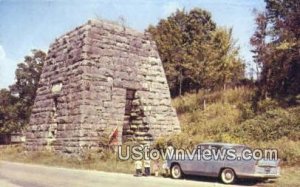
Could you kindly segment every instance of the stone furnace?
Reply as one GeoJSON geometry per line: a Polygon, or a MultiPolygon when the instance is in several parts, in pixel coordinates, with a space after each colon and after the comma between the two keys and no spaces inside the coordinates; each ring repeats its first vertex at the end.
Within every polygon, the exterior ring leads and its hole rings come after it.
{"type": "Polygon", "coordinates": [[[148,143],[159,137],[180,131],[180,125],[175,111],[171,105],[170,93],[162,64],[154,42],[150,38],[150,34],[138,32],[112,22],[96,20],[92,20],[87,23],[64,35],[57,39],[50,46],[40,79],[36,97],[31,116],[30,123],[26,135],[26,145],[29,150],[35,150],[46,147],[56,151],[75,153],[85,148],[92,148],[99,147],[99,141],[106,137],[110,144],[120,144],[127,141],[137,141],[141,143],[148,143]]]}

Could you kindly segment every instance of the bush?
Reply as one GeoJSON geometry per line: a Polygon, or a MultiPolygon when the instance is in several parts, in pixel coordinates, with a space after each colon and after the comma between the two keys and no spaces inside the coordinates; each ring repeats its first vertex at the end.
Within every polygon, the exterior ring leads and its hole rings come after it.
{"type": "Polygon", "coordinates": [[[176,134],[165,137],[162,137],[156,140],[154,144],[154,147],[158,149],[165,149],[168,145],[172,145],[173,147],[180,148],[190,148],[194,147],[195,143],[193,142],[193,138],[186,133],[179,133],[181,134],[176,134]]]}
{"type": "Polygon", "coordinates": [[[261,113],[265,112],[269,110],[273,110],[279,107],[279,103],[275,100],[273,100],[269,98],[267,98],[267,99],[259,101],[257,105],[257,111],[261,113]]]}
{"type": "Polygon", "coordinates": [[[251,104],[246,102],[247,103],[242,103],[238,104],[237,108],[240,110],[240,114],[239,121],[242,122],[248,119],[250,119],[254,117],[255,115],[255,113],[251,104]]]}
{"type": "Polygon", "coordinates": [[[216,142],[239,143],[246,144],[252,147],[267,148],[274,147],[279,150],[279,155],[286,164],[294,163],[299,165],[300,135],[300,106],[296,107],[282,108],[280,103],[274,100],[270,99],[263,100],[256,103],[254,99],[254,90],[242,87],[241,88],[225,90],[226,91],[206,92],[201,91],[197,94],[187,94],[182,97],[174,99],[173,103],[179,114],[181,126],[183,132],[177,136],[160,139],[157,143],[161,147],[165,146],[168,141],[179,147],[192,147],[203,142],[216,142]],[[206,108],[202,107],[204,99],[206,102],[206,108]]]}
{"type": "Polygon", "coordinates": [[[206,104],[207,105],[217,103],[226,103],[236,105],[242,103],[249,102],[250,98],[251,99],[254,92],[251,89],[243,87],[239,87],[241,88],[230,89],[223,91],[213,91],[215,92],[201,91],[196,94],[187,94],[182,97],[178,97],[174,99],[173,100],[173,105],[176,109],[178,114],[180,114],[192,112],[198,110],[203,110],[204,108],[204,100],[206,104]]]}
{"type": "Polygon", "coordinates": [[[194,112],[184,116],[185,117],[181,116],[182,127],[183,131],[187,133],[190,136],[195,136],[200,135],[204,138],[211,139],[217,139],[220,137],[217,135],[224,133],[233,133],[233,129],[234,130],[239,118],[239,112],[233,105],[227,104],[216,103],[214,104],[208,105],[206,109],[202,111],[200,110],[194,111],[194,112]]]}
{"type": "Polygon", "coordinates": [[[269,148],[273,148],[278,150],[278,155],[284,165],[299,165],[300,163],[300,142],[298,141],[294,141],[287,139],[289,138],[284,137],[275,141],[259,142],[253,142],[248,144],[255,148],[262,148],[264,149],[269,148]]]}
{"type": "Polygon", "coordinates": [[[248,138],[255,140],[263,141],[276,140],[281,138],[286,137],[292,140],[299,140],[300,123],[300,119],[299,114],[290,112],[283,109],[278,108],[273,110],[270,110],[249,120],[247,120],[241,124],[239,132],[237,134],[241,137],[245,136],[248,138]]]}

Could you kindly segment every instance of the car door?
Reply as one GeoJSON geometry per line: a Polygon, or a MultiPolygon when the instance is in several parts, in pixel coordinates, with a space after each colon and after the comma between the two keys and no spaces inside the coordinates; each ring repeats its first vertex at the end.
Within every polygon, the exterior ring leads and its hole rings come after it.
{"type": "Polygon", "coordinates": [[[221,151],[221,146],[212,145],[209,145],[202,147],[201,154],[202,152],[201,159],[197,158],[199,159],[194,162],[195,171],[196,171],[198,175],[209,176],[218,176],[219,171],[220,169],[223,165],[223,160],[221,160],[217,158],[214,157],[214,155],[213,151],[221,151]],[[205,150],[209,150],[211,153],[211,155],[206,157],[203,155],[205,150]]]}
{"type": "Polygon", "coordinates": [[[203,160],[202,161],[201,156],[200,152],[197,151],[192,160],[190,160],[189,165],[190,170],[190,174],[197,175],[203,175],[205,172],[203,160]],[[199,153],[200,155],[198,155],[199,153]]]}
{"type": "Polygon", "coordinates": [[[205,176],[207,175],[207,170],[205,160],[203,160],[202,155],[202,151],[209,148],[209,146],[207,145],[202,145],[199,147],[197,147],[197,151],[194,158],[193,159],[190,163],[191,173],[191,174],[205,176]]]}

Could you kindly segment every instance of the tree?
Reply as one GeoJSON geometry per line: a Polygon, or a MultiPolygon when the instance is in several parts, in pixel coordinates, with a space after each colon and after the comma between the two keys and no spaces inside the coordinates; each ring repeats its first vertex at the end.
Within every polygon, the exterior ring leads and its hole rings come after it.
{"type": "Polygon", "coordinates": [[[221,87],[232,80],[232,76],[228,74],[229,66],[234,73],[236,72],[235,65],[242,69],[241,60],[237,58],[238,50],[234,45],[232,38],[232,34],[230,28],[229,30],[218,28],[211,18],[211,14],[203,9],[195,8],[188,12],[184,10],[178,10],[166,19],[162,19],[157,26],[151,26],[147,29],[151,34],[157,45],[163,64],[172,96],[181,95],[185,92],[202,89],[213,89],[221,87]],[[223,51],[220,51],[220,46],[223,51]],[[234,66],[229,65],[234,64],[234,66]]]}
{"type": "Polygon", "coordinates": [[[6,132],[6,133],[22,129],[29,121],[31,111],[34,101],[39,80],[44,62],[46,58],[46,54],[40,50],[32,50],[32,56],[25,56],[24,62],[18,64],[18,68],[15,72],[16,78],[15,84],[11,85],[9,90],[4,89],[0,91],[0,132],[6,132]]]}
{"type": "Polygon", "coordinates": [[[10,86],[10,91],[11,89],[12,93],[17,94],[20,99],[25,103],[29,105],[32,105],[34,101],[35,95],[37,88],[42,69],[44,61],[45,61],[46,55],[43,51],[39,50],[32,50],[32,55],[30,56],[25,56],[24,58],[24,62],[18,64],[17,70],[15,72],[16,78],[16,83],[10,86]]]}
{"type": "Polygon", "coordinates": [[[157,44],[159,53],[161,57],[171,91],[172,95],[180,95],[191,86],[195,86],[196,80],[192,73],[196,62],[192,59],[197,55],[200,59],[200,57],[204,58],[204,55],[201,55],[201,48],[197,49],[195,48],[199,43],[206,42],[207,33],[215,29],[215,23],[211,19],[211,14],[200,9],[192,9],[189,13],[182,10],[178,10],[166,19],[161,20],[156,27],[151,26],[147,29],[152,35],[157,44]]]}
{"type": "Polygon", "coordinates": [[[20,125],[19,126],[18,119],[18,114],[17,110],[18,104],[18,99],[12,95],[11,94],[9,90],[5,89],[1,89],[0,92],[0,133],[8,133],[14,130],[17,130],[20,125]]]}
{"type": "Polygon", "coordinates": [[[226,89],[226,85],[231,84],[238,84],[240,80],[244,77],[245,64],[241,58],[239,58],[239,49],[236,45],[236,41],[232,38],[232,29],[223,28],[219,26],[212,34],[212,38],[210,42],[210,48],[208,48],[206,56],[208,57],[208,65],[205,65],[210,68],[207,72],[208,76],[206,76],[206,87],[217,88],[221,88],[226,89]]]}
{"type": "Polygon", "coordinates": [[[251,43],[254,48],[254,58],[261,71],[259,79],[260,95],[264,97],[270,97],[279,98],[289,96],[295,96],[300,93],[300,39],[299,41],[300,33],[300,2],[297,0],[265,0],[266,4],[266,10],[257,14],[256,21],[257,28],[251,39],[251,43]]]}

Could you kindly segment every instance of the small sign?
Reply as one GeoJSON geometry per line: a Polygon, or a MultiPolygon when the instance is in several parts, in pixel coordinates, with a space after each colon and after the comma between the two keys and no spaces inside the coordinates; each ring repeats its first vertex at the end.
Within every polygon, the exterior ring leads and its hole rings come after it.
{"type": "Polygon", "coordinates": [[[61,91],[62,87],[62,83],[55,83],[57,84],[53,84],[51,90],[52,93],[56,93],[61,91]]]}

